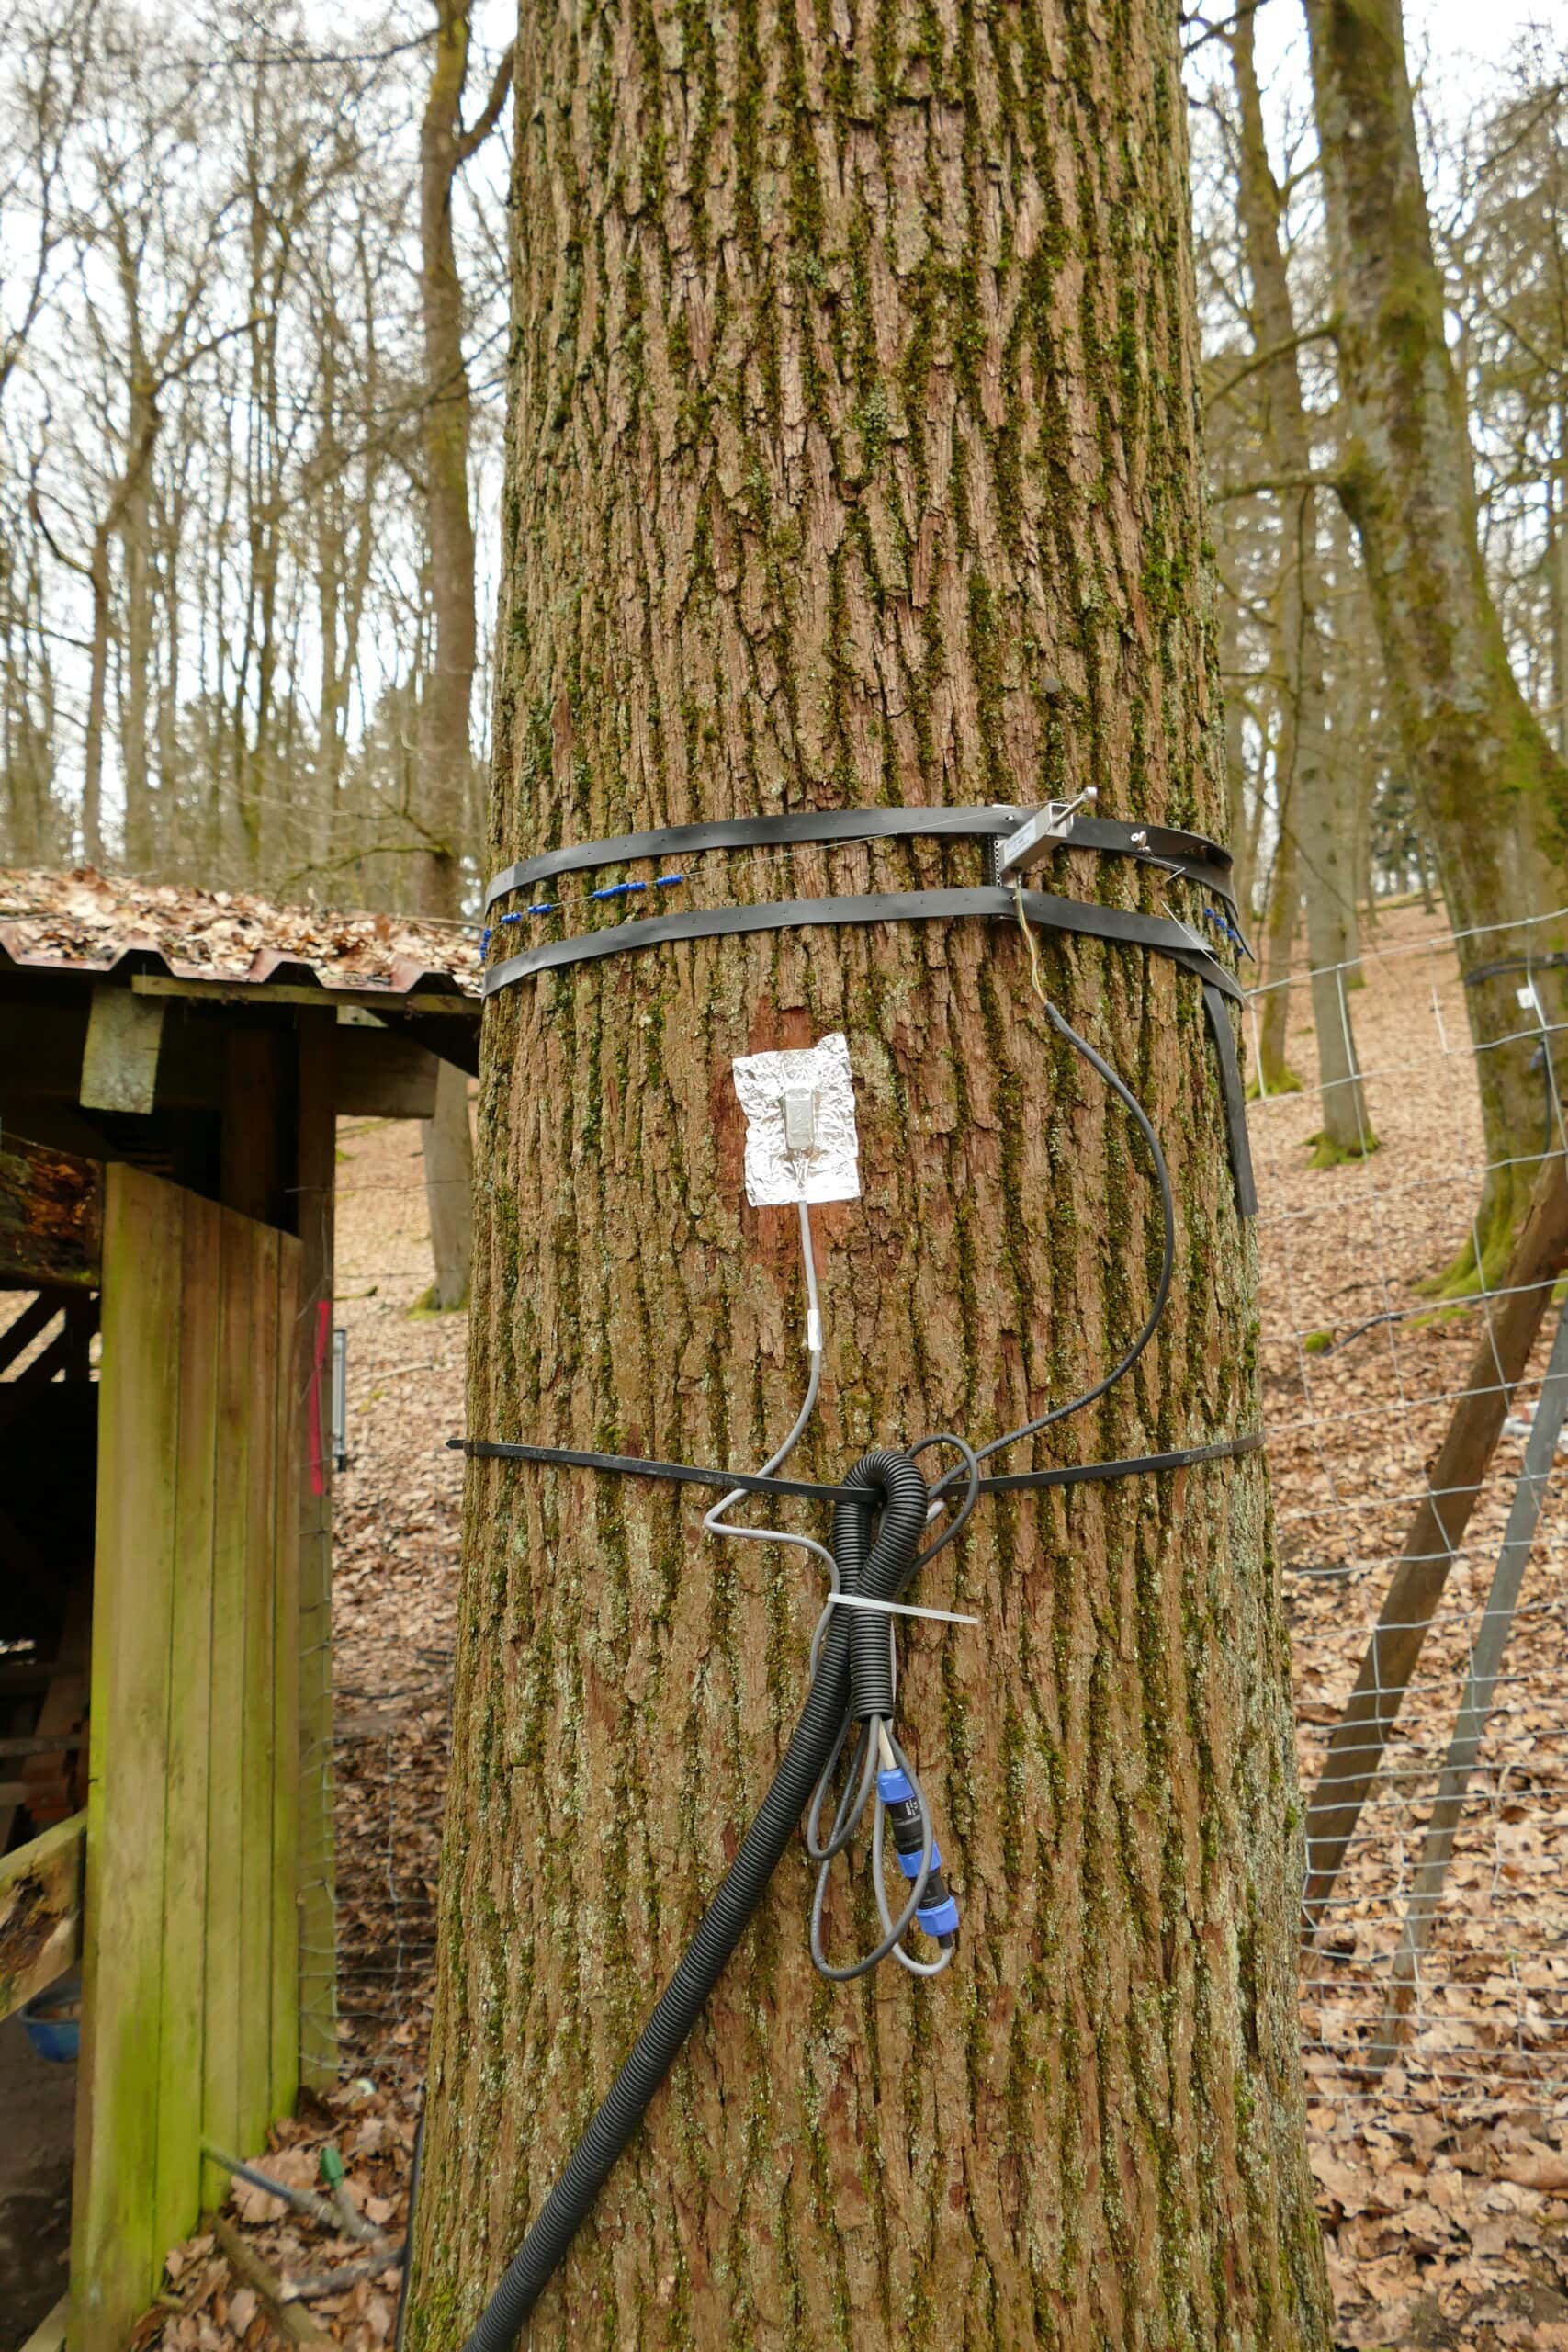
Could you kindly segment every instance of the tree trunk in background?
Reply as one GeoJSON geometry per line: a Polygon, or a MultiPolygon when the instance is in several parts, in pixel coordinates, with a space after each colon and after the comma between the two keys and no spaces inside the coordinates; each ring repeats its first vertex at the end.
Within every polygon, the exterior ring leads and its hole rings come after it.
{"type": "Polygon", "coordinates": [[[1325,1167],[1366,1155],[1377,1148],[1367,1110],[1353,1032],[1349,997],[1358,981],[1356,960],[1359,949],[1354,920],[1353,780],[1346,769],[1347,747],[1330,739],[1302,797],[1302,821],[1309,847],[1303,854],[1307,945],[1324,1126],[1314,1138],[1314,1166],[1325,1167]]]}
{"type": "Polygon", "coordinates": [[[82,810],[83,853],[88,865],[100,867],[106,860],[102,820],[102,776],[111,624],[110,526],[101,524],[95,533],[86,575],[90,593],[92,616],[87,702],[85,725],[82,810]]]}
{"type": "MultiPolygon", "coordinates": [[[[1315,1140],[1317,1164],[1326,1166],[1376,1148],[1367,1117],[1343,974],[1335,968],[1345,956],[1345,899],[1354,889],[1337,748],[1330,741],[1325,649],[1322,624],[1325,587],[1318,550],[1315,492],[1306,487],[1282,494],[1279,621],[1286,723],[1281,736],[1280,822],[1293,836],[1294,865],[1305,899],[1312,1006],[1316,1038],[1323,1125],[1315,1140]]],[[[1249,6],[1240,12],[1229,40],[1241,117],[1237,209],[1252,297],[1251,312],[1256,348],[1271,355],[1258,370],[1267,465],[1281,480],[1303,480],[1313,469],[1312,430],[1302,390],[1296,330],[1282,233],[1283,198],[1271,170],[1254,56],[1254,12],[1249,6]]]]}
{"type": "Polygon", "coordinates": [[[1287,703],[1282,712],[1274,764],[1277,829],[1259,943],[1261,1003],[1257,1017],[1257,1066],[1253,1081],[1261,1096],[1300,1091],[1302,1080],[1288,1063],[1288,1035],[1291,1003],[1290,968],[1300,910],[1300,886],[1292,778],[1295,764],[1292,712],[1287,703]]]}
{"type": "Polygon", "coordinates": [[[150,690],[154,662],[152,562],[152,502],[149,476],[157,421],[152,386],[140,351],[133,351],[128,445],[145,453],[124,486],[117,526],[124,570],[124,700],[121,734],[125,862],[131,873],[149,874],[155,869],[163,844],[155,834],[149,774],[150,690]]]}
{"type": "MultiPolygon", "coordinates": [[[[461,848],[471,756],[469,720],[476,647],[474,532],[469,500],[470,392],[463,348],[463,309],[453,233],[452,205],[456,172],[477,141],[462,129],[461,109],[471,40],[468,0],[436,0],[437,31],[421,141],[422,307],[425,378],[423,435],[434,649],[423,698],[417,816],[427,843],[413,864],[416,910],[451,918],[461,914],[461,848]]],[[[424,1125],[424,1162],[434,1265],[432,1304],[448,1309],[467,1303],[470,1275],[472,1153],[466,1088],[443,1077],[434,1118],[424,1125]]]]}
{"type": "MultiPolygon", "coordinates": [[[[1445,339],[1442,278],[1435,262],[1419,161],[1399,0],[1306,0],[1317,119],[1335,270],[1342,390],[1348,427],[1340,471],[1341,495],[1359,536],[1400,739],[1443,872],[1444,892],[1466,969],[1497,958],[1499,942],[1466,931],[1551,910],[1562,897],[1562,830],[1568,811],[1568,773],[1517,687],[1481,560],[1462,389],[1445,339]]],[[[1489,1170],[1476,1222],[1482,1269],[1489,1278],[1503,1264],[1531,1188],[1540,1138],[1540,1088],[1523,1045],[1477,1054],[1489,1170]]],[[[1512,976],[1465,989],[1476,1046],[1518,1025],[1512,976]]],[[[1444,1277],[1447,1287],[1472,1286],[1478,1272],[1473,1238],[1444,1277]]],[[[1534,951],[1568,946],[1568,934],[1539,924],[1528,936],[1534,951]]]]}
{"type": "MultiPolygon", "coordinates": [[[[525,15],[518,45],[513,366],[491,859],[643,826],[805,806],[1034,799],[1096,782],[1111,814],[1215,828],[1224,799],[1201,493],[1183,113],[1173,9],[1133,0],[1097,32],[1061,0],[985,17],[942,0],[872,20],[774,7],[566,0],[525,15]]],[[[1304,2147],[1292,1942],[1300,1872],[1286,1651],[1258,1456],[1183,1475],[988,1503],[917,1597],[983,1613],[981,1635],[923,1627],[905,1638],[899,1706],[965,1906],[959,1962],[937,1984],[823,1985],[807,1959],[808,1865],[793,1849],[705,2016],[531,2322],[528,2343],[705,2352],[946,2352],[953,2346],[1325,2346],[1328,2306],[1304,2147]]],[[[746,1208],[731,1057],[844,1030],[857,1074],[863,1199],[818,1212],[827,1372],[803,1462],[818,1476],[931,1426],[994,1434],[1092,1378],[1138,1324],[1158,1260],[1158,1202],[1123,1116],[1045,1025],[1014,928],[970,922],[735,937],[615,957],[503,993],[486,1009],[469,1429],[730,1464],[759,1459],[789,1424],[806,1379],[794,1211],[746,1208]]],[[[761,1795],[801,1700],[819,1595],[794,1556],[704,1541],[686,1490],[485,1464],[469,1475],[434,2052],[404,2352],[453,2352],[605,2088],[761,1795]]],[[[1216,1066],[1191,978],[1142,953],[1052,937],[1041,946],[1053,995],[1137,1085],[1170,1155],[1180,1235],[1170,1314],[1146,1365],[1060,1444],[1078,1457],[1256,1428],[1254,1251],[1235,1216],[1216,1066]]],[[[694,861],[680,904],[728,904],[980,873],[963,845],[755,852],[694,861]]],[[[1064,854],[1046,886],[1157,907],[1160,880],[1064,854]]]]}
{"type": "Polygon", "coordinates": [[[1568,763],[1568,400],[1562,400],[1557,406],[1557,469],[1551,520],[1551,604],[1552,616],[1553,682],[1556,708],[1555,739],[1560,758],[1568,763]]]}
{"type": "Polygon", "coordinates": [[[1261,797],[1261,771],[1256,791],[1249,791],[1245,729],[1246,706],[1238,685],[1223,684],[1225,678],[1235,679],[1241,667],[1239,599],[1224,594],[1219,597],[1220,660],[1224,704],[1226,795],[1226,837],[1233,856],[1233,876],[1242,929],[1250,936],[1253,926],[1252,896],[1255,884],[1254,857],[1258,835],[1257,805],[1261,797]]]}

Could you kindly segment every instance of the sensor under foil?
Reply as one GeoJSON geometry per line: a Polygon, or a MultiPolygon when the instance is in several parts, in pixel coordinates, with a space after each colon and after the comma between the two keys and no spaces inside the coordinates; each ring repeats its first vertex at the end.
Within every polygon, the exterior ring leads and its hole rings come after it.
{"type": "Polygon", "coordinates": [[[737,1095],[747,1120],[744,1171],[748,1200],[753,1207],[806,1202],[812,1204],[859,1198],[858,1145],[852,1078],[846,1038],[834,1032],[812,1048],[770,1052],[735,1059],[732,1066],[737,1095]]]}

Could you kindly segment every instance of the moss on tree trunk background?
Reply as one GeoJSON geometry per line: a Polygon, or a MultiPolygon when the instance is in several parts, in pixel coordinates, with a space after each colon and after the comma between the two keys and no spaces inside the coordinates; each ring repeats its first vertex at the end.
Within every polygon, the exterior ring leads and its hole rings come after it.
{"type": "MultiPolygon", "coordinates": [[[[1536,955],[1568,944],[1562,925],[1540,923],[1501,947],[1483,929],[1554,912],[1563,902],[1568,771],[1517,686],[1480,553],[1464,394],[1446,338],[1444,282],[1434,257],[1404,42],[1401,0],[1305,0],[1326,209],[1334,255],[1337,347],[1346,420],[1339,492],[1358,534],[1402,749],[1439,859],[1445,897],[1462,970],[1487,965],[1526,939],[1536,955]]],[[[1449,1272],[1448,1286],[1462,1290],[1499,1277],[1529,1202],[1542,1131],[1542,1093],[1525,1045],[1484,1048],[1518,1030],[1513,979],[1484,981],[1467,989],[1490,1169],[1472,1234],[1449,1272]]],[[[1540,984],[1561,1021],[1564,1001],[1549,978],[1540,984]]]]}
{"type": "MultiPolygon", "coordinates": [[[[1218,828],[1224,798],[1200,487],[1182,114],[1172,7],[712,8],[568,4],[525,17],[519,41],[513,378],[492,860],[639,825],[811,805],[1033,798],[1093,781],[1111,812],[1218,828]]],[[[824,1986],[807,1960],[807,1863],[795,1852],[531,2328],[535,2346],[1321,2346],[1326,2297],[1304,2152],[1294,2004],[1295,1800],[1286,1667],[1260,1458],[1187,1473],[987,1504],[918,1597],[981,1614],[978,1634],[923,1625],[904,1637],[900,1709],[964,1903],[961,1956],[941,1983],[824,1986]]],[[[971,923],[709,942],[614,959],[511,990],[486,1012],[470,1384],[472,1431],[742,1464],[787,1427],[806,1375],[794,1212],[746,1208],[731,1057],[843,1028],[857,1073],[864,1199],[818,1215],[828,1363],[808,1471],[836,1476],[864,1447],[954,1425],[984,1439],[1088,1382],[1138,1326],[1159,1263],[1158,1202],[1123,1118],[1037,1017],[1016,932],[971,923]]],[[[794,1556],[709,1543],[679,1489],[478,1464],[469,1482],[438,2002],[408,2345],[451,2352],[618,2065],[764,1787],[798,1704],[819,1596],[794,1556]]],[[[1253,1258],[1229,1179],[1217,1073],[1196,985],[1162,958],[1055,941],[1043,952],[1055,997],[1140,1091],[1166,1142],[1179,1202],[1172,1309],[1137,1375],[1059,1440],[1066,1460],[1199,1441],[1257,1426],[1253,1258]]],[[[682,904],[979,876],[970,848],[745,853],[694,862],[682,904]]],[[[1158,909],[1156,883],[1073,857],[1058,887],[1158,909]]],[[[837,1936],[864,1928],[867,1896],[839,1882],[837,1936]]]]}

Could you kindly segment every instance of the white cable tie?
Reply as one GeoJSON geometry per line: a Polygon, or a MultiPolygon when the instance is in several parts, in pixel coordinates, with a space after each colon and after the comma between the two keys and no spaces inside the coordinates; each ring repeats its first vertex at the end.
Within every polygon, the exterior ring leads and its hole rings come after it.
{"type": "Polygon", "coordinates": [[[868,1596],[847,1593],[841,1589],[829,1593],[824,1604],[824,1614],[834,1606],[854,1608],[880,1613],[922,1619],[978,1628],[982,1621],[978,1617],[915,1604],[902,1604],[868,1596]]]}
{"type": "Polygon", "coordinates": [[[819,1354],[822,1350],[822,1328],[820,1313],[818,1307],[813,1306],[808,1311],[807,1321],[807,1345],[809,1354],[819,1354]]]}

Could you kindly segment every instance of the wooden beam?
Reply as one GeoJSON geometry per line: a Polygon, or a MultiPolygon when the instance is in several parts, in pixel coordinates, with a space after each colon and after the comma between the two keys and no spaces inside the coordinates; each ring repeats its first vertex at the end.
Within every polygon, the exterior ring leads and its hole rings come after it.
{"type": "Polygon", "coordinates": [[[0,1661],[0,1695],[30,1695],[47,1691],[56,1669],[53,1663],[40,1659],[0,1661]]]}
{"type": "Polygon", "coordinates": [[[273,1004],[333,1012],[340,1006],[355,1006],[387,1015],[409,1012],[445,1017],[461,1016],[478,1024],[479,1000],[462,994],[430,991],[405,998],[389,989],[315,987],[280,983],[186,979],[154,975],[136,975],[131,986],[138,994],[162,998],[180,998],[246,1006],[260,1011],[273,1004]]]}
{"type": "Polygon", "coordinates": [[[334,1029],[334,1095],[338,1116],[428,1119],[434,1115],[439,1066],[435,1057],[417,1042],[381,1026],[348,1025],[339,1021],[334,1029]]]}
{"type": "Polygon", "coordinates": [[[476,1000],[461,1000],[461,1018],[437,1013],[431,1001],[420,998],[405,1001],[404,1007],[382,1015],[404,1034],[417,1040],[443,1060],[448,1061],[472,1077],[479,1076],[480,1032],[479,1007],[476,1000]]]}
{"type": "Polygon", "coordinates": [[[70,2317],[70,2297],[68,2293],[61,2298],[21,2346],[19,2352],[65,2352],[70,2317]]]}
{"type": "Polygon", "coordinates": [[[66,1370],[75,1351],[70,1332],[63,1327],[27,1368],[17,1376],[0,1385],[0,1430],[8,1425],[32,1404],[37,1389],[47,1386],[66,1370]]]}
{"type": "Polygon", "coordinates": [[[21,1353],[39,1338],[53,1318],[62,1311],[61,1299],[40,1293],[0,1335],[0,1374],[4,1374],[21,1353]]]}
{"type": "Polygon", "coordinates": [[[91,1630],[91,1574],[85,1575],[70,1589],[53,1677],[32,1729],[39,1761],[25,1764],[22,1776],[28,1792],[27,1802],[35,1827],[39,1830],[70,1815],[85,1797],[85,1776],[80,1770],[79,1754],[87,1705],[91,1630]],[[51,1764],[43,1760],[53,1749],[58,1759],[51,1764]]]}
{"type": "Polygon", "coordinates": [[[1307,1814],[1303,1934],[1316,1932],[1378,1769],[1488,1468],[1515,1385],[1524,1374],[1557,1276],[1568,1260],[1568,1182],[1562,1156],[1555,1155],[1540,1167],[1526,1222],[1496,1300],[1483,1304],[1483,1328],[1373,1632],[1353,1691],[1333,1733],[1307,1814]]]}
{"type": "Polygon", "coordinates": [[[102,1225],[101,1170],[96,1164],[9,1137],[0,1138],[0,1276],[39,1287],[96,1288],[99,1285],[102,1225]]]}
{"type": "Polygon", "coordinates": [[[8,2016],[74,1965],[80,1951],[83,1864],[86,1815],[80,1813],[49,1829],[0,1861],[0,2017],[8,2016]]]}
{"type": "Polygon", "coordinates": [[[223,1069],[220,1155],[220,1194],[223,1204],[257,1222],[278,1227],[291,1227],[296,1208],[290,1195],[293,1114],[292,1039],[285,1029],[236,1027],[228,1037],[223,1069]]]}
{"type": "Polygon", "coordinates": [[[77,1098],[85,1107],[148,1115],[154,1107],[164,1009],[163,1002],[140,997],[123,988],[99,982],[93,990],[77,1098]]]}
{"type": "MultiPolygon", "coordinates": [[[[265,988],[174,1003],[164,1024],[156,1077],[155,1111],[220,1109],[226,1049],[239,1024],[291,1033],[298,1020],[322,1017],[338,1024],[338,1112],[344,1116],[428,1117],[435,1058],[454,1060],[472,1073],[478,1065],[479,1005],[465,999],[463,1015],[401,1018],[385,1004],[377,1012],[313,996],[307,1011],[277,999],[265,988]],[[251,1018],[242,1024],[226,1015],[231,1004],[251,1018]]],[[[13,1006],[0,1000],[0,1020],[10,1023],[0,1080],[0,1117],[6,1126],[53,1128],[32,1106],[77,1106],[78,1073],[84,1069],[85,1025],[83,1011],[68,1005],[13,1006]]],[[[170,1001],[137,998],[125,989],[104,989],[105,996],[162,1016],[170,1001]]]]}

